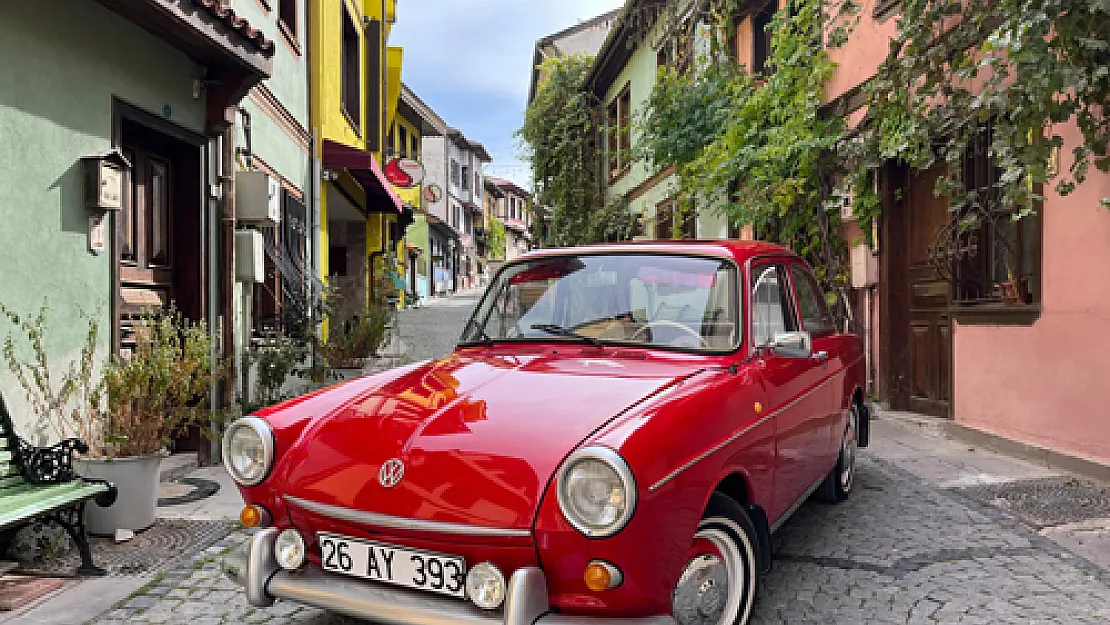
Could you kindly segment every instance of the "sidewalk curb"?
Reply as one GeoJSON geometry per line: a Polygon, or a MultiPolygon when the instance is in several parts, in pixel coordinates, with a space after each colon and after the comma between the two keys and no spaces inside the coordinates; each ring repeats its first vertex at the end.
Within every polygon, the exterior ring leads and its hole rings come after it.
{"type": "Polygon", "coordinates": [[[1048,468],[1061,471],[1104,482],[1110,483],[1110,466],[1093,461],[1009,439],[951,421],[945,421],[943,426],[945,434],[950,439],[985,448],[993,451],[1039,464],[1048,468]]]}
{"type": "Polygon", "coordinates": [[[1110,483],[1110,466],[1091,460],[1070,455],[1006,438],[941,417],[932,417],[885,409],[875,405],[873,412],[875,419],[886,420],[906,426],[919,428],[925,434],[984,449],[1009,457],[1027,461],[1045,468],[1103,482],[1110,483]]]}

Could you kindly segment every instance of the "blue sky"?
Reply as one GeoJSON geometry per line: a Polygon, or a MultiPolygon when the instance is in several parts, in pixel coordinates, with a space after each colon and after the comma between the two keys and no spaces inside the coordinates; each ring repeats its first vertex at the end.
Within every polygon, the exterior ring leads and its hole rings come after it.
{"type": "Polygon", "coordinates": [[[621,6],[623,0],[399,0],[397,20],[389,44],[404,47],[403,80],[449,124],[458,128],[469,138],[482,142],[495,160],[486,172],[524,184],[530,183],[530,175],[519,159],[517,141],[512,135],[522,122],[530,80],[533,49],[537,39],[621,6]]]}

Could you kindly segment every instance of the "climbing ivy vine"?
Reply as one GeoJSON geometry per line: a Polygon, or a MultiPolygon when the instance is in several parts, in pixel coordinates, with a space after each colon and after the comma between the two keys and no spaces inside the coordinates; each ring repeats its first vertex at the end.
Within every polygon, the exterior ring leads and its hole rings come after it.
{"type": "MultiPolygon", "coordinates": [[[[641,124],[639,154],[656,164],[675,163],[680,181],[679,199],[698,199],[720,207],[734,224],[754,224],[760,237],[791,245],[815,265],[827,282],[843,278],[843,242],[836,238],[838,210],[848,186],[853,190],[853,209],[866,234],[881,208],[874,184],[880,166],[894,159],[918,170],[944,166],[935,193],[951,197],[951,207],[964,228],[976,225],[975,214],[989,201],[1014,208],[1016,219],[1032,213],[1046,183],[1065,196],[1085,180],[1091,166],[1109,171],[1110,122],[1105,113],[1110,96],[1110,4],[1104,0],[903,0],[890,52],[864,90],[866,116],[857,128],[848,128],[841,114],[827,108],[824,86],[835,68],[828,52],[849,40],[862,17],[854,1],[821,4],[815,0],[795,0],[771,22],[772,50],[766,75],[758,76],[713,65],[703,71],[662,72],[641,124]],[[967,189],[961,177],[961,164],[970,142],[989,123],[989,154],[999,172],[987,189],[967,189]],[[1080,137],[1069,137],[1070,153],[1058,157],[1069,121],[1077,123],[1080,137]]],[[[681,18],[692,10],[706,20],[732,15],[740,8],[734,0],[671,0],[667,14],[681,18]]]]}
{"type": "Polygon", "coordinates": [[[604,130],[596,100],[581,88],[592,63],[592,57],[577,55],[545,61],[540,70],[542,77],[535,98],[526,111],[524,125],[517,133],[523,143],[525,159],[530,163],[534,177],[535,205],[551,208],[546,234],[548,245],[568,245],[627,238],[631,232],[633,221],[627,210],[619,203],[606,204],[602,177],[604,169],[603,152],[598,144],[604,130]]]}
{"type": "MultiPolygon", "coordinates": [[[[825,208],[830,192],[824,173],[831,173],[834,163],[831,156],[844,134],[844,122],[840,118],[820,116],[824,84],[832,75],[833,65],[826,50],[819,45],[823,22],[818,0],[798,0],[791,11],[779,11],[769,26],[773,34],[771,52],[764,75],[752,75],[733,62],[695,64],[692,71],[663,70],[641,120],[639,153],[657,166],[673,162],[679,179],[679,200],[700,202],[719,208],[733,224],[752,224],[761,238],[786,243],[810,261],[827,282],[843,278],[843,263],[838,261],[844,248],[825,208]]],[[[703,13],[725,21],[733,9],[728,2],[705,4],[703,13]]],[[[710,48],[722,48],[727,42],[716,42],[710,48]]]]}
{"type": "Polygon", "coordinates": [[[844,143],[841,153],[854,167],[853,176],[860,179],[889,159],[898,159],[919,170],[942,165],[947,173],[938,180],[936,193],[952,197],[951,210],[973,224],[989,200],[1014,208],[1016,219],[1032,213],[1046,183],[1065,196],[1085,180],[1092,164],[1101,171],[1110,171],[1107,149],[1110,138],[1110,119],[1105,115],[1110,93],[1110,3],[1103,0],[902,0],[902,14],[890,52],[867,88],[867,119],[859,132],[844,143]],[[970,189],[963,183],[960,163],[972,139],[989,124],[989,154],[1000,172],[988,188],[970,189]],[[1071,153],[1060,156],[1067,122],[1074,120],[1081,136],[1070,138],[1071,153]]]}

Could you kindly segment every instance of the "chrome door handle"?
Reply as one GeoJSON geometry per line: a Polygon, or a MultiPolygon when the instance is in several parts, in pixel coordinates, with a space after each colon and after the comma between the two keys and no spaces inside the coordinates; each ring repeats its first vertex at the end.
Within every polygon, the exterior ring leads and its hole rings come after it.
{"type": "Polygon", "coordinates": [[[829,356],[828,357],[828,352],[823,350],[824,351],[819,351],[812,354],[811,357],[814,360],[827,361],[829,356]]]}

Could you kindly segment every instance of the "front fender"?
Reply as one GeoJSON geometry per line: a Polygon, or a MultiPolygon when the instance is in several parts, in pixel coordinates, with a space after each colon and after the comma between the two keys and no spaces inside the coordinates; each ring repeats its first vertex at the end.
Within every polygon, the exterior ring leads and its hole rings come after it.
{"type": "MultiPolygon", "coordinates": [[[[706,503],[725,475],[754,470],[770,475],[774,450],[771,430],[761,428],[752,407],[763,399],[763,387],[754,373],[742,368],[735,372],[718,368],[703,370],[667,389],[601,429],[586,444],[603,445],[619,451],[629,464],[637,481],[637,508],[629,524],[613,538],[588,539],[572,528],[560,512],[555,488],[549,484],[537,516],[535,529],[539,558],[548,577],[552,604],[567,612],[588,614],[600,611],[611,617],[635,617],[669,613],[671,592],[688,558],[692,537],[704,512],[706,503]],[[586,566],[593,559],[605,559],[620,568],[625,578],[621,587],[600,593],[588,591],[582,578],[586,566]]],[[[769,481],[751,478],[748,497],[755,502],[769,496],[769,481]]]]}

